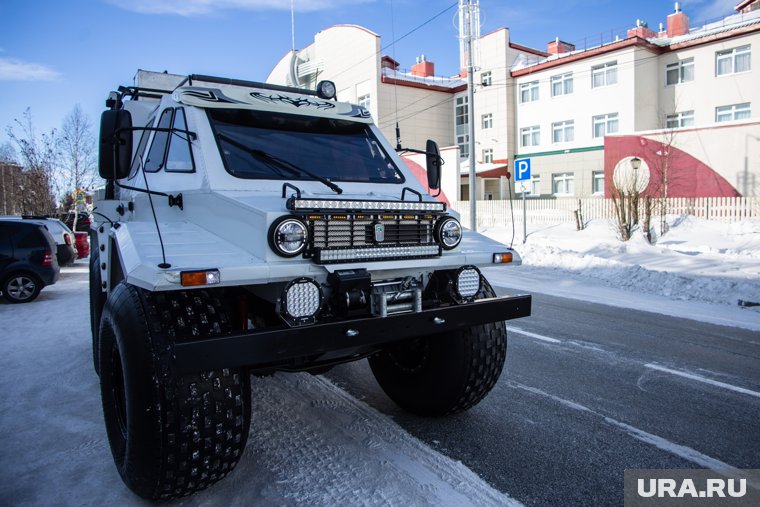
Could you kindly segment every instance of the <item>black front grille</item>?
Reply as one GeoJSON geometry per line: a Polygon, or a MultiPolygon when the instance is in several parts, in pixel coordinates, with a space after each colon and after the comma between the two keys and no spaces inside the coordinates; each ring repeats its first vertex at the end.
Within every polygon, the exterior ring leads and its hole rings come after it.
{"type": "MultiPolygon", "coordinates": [[[[350,213],[348,214],[331,214],[309,215],[305,217],[309,232],[309,246],[306,255],[314,257],[319,262],[331,262],[319,253],[328,250],[359,248],[365,254],[372,248],[388,252],[390,247],[402,247],[437,246],[434,239],[435,215],[379,214],[350,213]],[[378,225],[382,232],[378,233],[378,225]]],[[[397,249],[382,258],[371,257],[376,260],[382,260],[402,258],[430,257],[440,254],[440,249],[436,249],[437,254],[427,253],[423,255],[402,249],[397,249]]],[[[366,255],[359,255],[355,260],[368,259],[366,255]]],[[[350,259],[340,259],[345,263],[350,259]]]]}

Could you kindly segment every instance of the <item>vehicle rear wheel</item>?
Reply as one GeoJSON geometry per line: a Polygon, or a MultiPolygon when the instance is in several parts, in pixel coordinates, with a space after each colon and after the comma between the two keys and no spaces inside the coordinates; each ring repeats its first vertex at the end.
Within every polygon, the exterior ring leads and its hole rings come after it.
{"type": "Polygon", "coordinates": [[[90,257],[89,266],[89,293],[90,315],[92,342],[93,358],[95,372],[99,375],[99,363],[98,354],[99,340],[98,335],[101,315],[106,298],[105,294],[102,290],[101,285],[102,282],[98,250],[94,249],[90,257]]]}
{"type": "MultiPolygon", "coordinates": [[[[376,379],[384,391],[393,401],[406,410],[417,415],[430,416],[450,415],[467,410],[481,401],[495,385],[502,371],[506,356],[507,336],[504,322],[495,322],[448,333],[421,337],[393,344],[369,358],[369,364],[376,379]]],[[[483,287],[478,299],[492,297],[496,294],[484,278],[483,287]]]]}
{"type": "Polygon", "coordinates": [[[151,293],[122,282],[108,296],[101,319],[99,357],[101,394],[107,433],[115,464],[125,484],[138,495],[146,499],[163,500],[180,497],[205,488],[223,478],[234,469],[246,444],[250,421],[250,384],[248,372],[242,369],[221,369],[183,375],[172,372],[172,344],[192,337],[209,337],[230,331],[230,323],[219,299],[205,291],[151,293]]]}
{"type": "Polygon", "coordinates": [[[37,298],[42,288],[42,284],[38,277],[30,273],[20,272],[18,273],[13,273],[4,280],[2,286],[3,295],[10,303],[25,303],[30,302],[37,298]]]}

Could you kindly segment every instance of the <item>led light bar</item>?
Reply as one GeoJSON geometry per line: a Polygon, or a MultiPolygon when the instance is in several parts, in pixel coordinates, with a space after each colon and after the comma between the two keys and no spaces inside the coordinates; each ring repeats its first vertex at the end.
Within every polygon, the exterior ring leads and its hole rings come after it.
{"type": "Polygon", "coordinates": [[[413,211],[444,212],[447,206],[441,202],[383,201],[364,200],[318,199],[307,199],[294,197],[289,199],[287,205],[290,210],[315,211],[341,210],[350,211],[413,211]]]}
{"type": "Polygon", "coordinates": [[[316,262],[322,264],[350,261],[372,261],[393,260],[432,257],[441,255],[441,247],[438,245],[423,245],[421,246],[404,246],[382,247],[352,248],[330,249],[323,249],[317,250],[315,257],[316,262]]]}

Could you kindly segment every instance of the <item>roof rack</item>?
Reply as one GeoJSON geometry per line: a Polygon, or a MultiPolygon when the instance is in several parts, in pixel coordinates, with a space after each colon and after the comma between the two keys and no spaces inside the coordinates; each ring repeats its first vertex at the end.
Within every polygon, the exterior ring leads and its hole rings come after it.
{"type": "Polygon", "coordinates": [[[175,89],[187,84],[192,86],[194,80],[206,83],[219,84],[246,87],[250,87],[278,91],[304,94],[308,95],[317,96],[317,91],[313,90],[266,83],[229,78],[225,78],[198,74],[190,74],[183,81],[179,83],[175,89]]]}

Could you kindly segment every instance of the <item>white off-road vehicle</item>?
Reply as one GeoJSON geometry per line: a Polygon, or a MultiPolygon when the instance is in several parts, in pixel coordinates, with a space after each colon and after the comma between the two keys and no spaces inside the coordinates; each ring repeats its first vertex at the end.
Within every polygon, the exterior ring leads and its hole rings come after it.
{"type": "Polygon", "coordinates": [[[433,416],[457,413],[477,404],[496,383],[506,358],[505,320],[530,315],[531,296],[498,297],[478,268],[521,263],[517,252],[461,227],[456,215],[427,192],[439,186],[441,158],[434,142],[427,143],[428,183],[420,184],[362,107],[334,100],[334,84],[323,81],[315,91],[192,74],[175,87],[129,87],[110,94],[100,125],[100,175],[108,181],[95,206],[90,267],[90,300],[95,370],[99,372],[104,416],[113,457],[122,479],[137,495],[155,500],[183,496],[213,484],[233,470],[246,444],[251,414],[249,374],[304,371],[319,373],[339,363],[368,358],[375,377],[389,397],[412,413],[433,416]]]}

